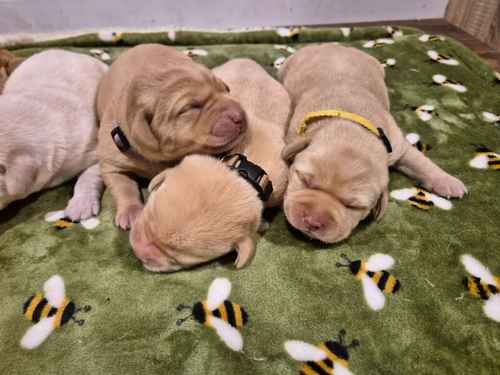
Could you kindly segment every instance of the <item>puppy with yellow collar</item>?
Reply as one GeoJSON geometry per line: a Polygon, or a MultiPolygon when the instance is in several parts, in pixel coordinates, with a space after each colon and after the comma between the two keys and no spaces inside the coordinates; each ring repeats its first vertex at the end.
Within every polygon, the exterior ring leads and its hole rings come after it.
{"type": "Polygon", "coordinates": [[[376,59],[356,49],[330,44],[302,48],[288,59],[279,70],[280,79],[289,93],[295,106],[287,135],[283,158],[290,163],[289,182],[284,201],[284,208],[287,219],[296,228],[311,237],[331,244],[347,238],[359,223],[371,214],[378,220],[382,217],[388,202],[389,167],[394,167],[419,182],[425,188],[445,197],[461,198],[467,190],[461,181],[445,172],[406,140],[391,114],[388,92],[384,80],[384,69],[376,59]]]}

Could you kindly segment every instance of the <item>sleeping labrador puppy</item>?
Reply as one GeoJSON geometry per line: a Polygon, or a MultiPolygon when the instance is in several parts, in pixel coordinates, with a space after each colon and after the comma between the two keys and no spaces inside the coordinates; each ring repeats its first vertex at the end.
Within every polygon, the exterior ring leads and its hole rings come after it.
{"type": "Polygon", "coordinates": [[[25,60],[16,56],[12,53],[4,49],[0,49],[0,94],[3,90],[3,88],[7,79],[12,73],[16,67],[22,63],[25,60]]]}
{"type": "Polygon", "coordinates": [[[393,167],[421,183],[426,188],[442,196],[460,198],[467,192],[461,181],[445,172],[409,143],[404,137],[390,113],[388,92],[384,82],[384,69],[376,59],[356,49],[330,44],[302,48],[287,60],[279,72],[280,79],[290,94],[295,107],[287,135],[283,157],[291,163],[288,186],[284,202],[285,214],[291,225],[311,237],[331,244],[345,239],[360,222],[372,213],[377,220],[381,218],[388,203],[389,167],[393,167]],[[337,109],[341,114],[319,114],[313,112],[337,109]]]}
{"type": "Polygon", "coordinates": [[[244,154],[247,159],[238,156],[225,158],[223,162],[212,158],[197,156],[186,157],[180,165],[155,177],[150,185],[151,195],[143,211],[132,228],[130,239],[134,252],[148,270],[168,272],[193,266],[219,257],[236,248],[238,254],[236,267],[240,268],[249,262],[255,251],[257,232],[260,225],[263,206],[271,207],[281,204],[286,186],[288,169],[280,155],[284,145],[284,133],[290,112],[291,103],[287,91],[255,62],[247,59],[235,59],[215,69],[214,74],[226,82],[230,89],[231,95],[239,101],[247,114],[248,128],[244,141],[230,152],[244,154]],[[245,175],[251,175],[250,180],[245,180],[245,175]],[[269,186],[275,186],[272,194],[269,186]]]}
{"type": "Polygon", "coordinates": [[[88,56],[60,50],[50,50],[36,54],[24,61],[7,80],[3,93],[0,98],[0,210],[15,200],[22,199],[35,192],[58,185],[80,174],[76,183],[73,196],[65,210],[65,215],[76,222],[98,214],[103,184],[100,174],[96,151],[97,141],[97,121],[95,111],[95,101],[98,83],[107,70],[107,65],[88,56]]]}
{"type": "Polygon", "coordinates": [[[236,249],[238,256],[236,263],[237,268],[243,267],[252,257],[255,251],[256,234],[260,224],[263,206],[256,190],[246,181],[222,162],[212,157],[201,155],[186,156],[177,167],[167,169],[152,180],[149,188],[151,192],[146,205],[132,227],[130,241],[135,254],[141,261],[147,270],[155,272],[171,272],[190,267],[215,259],[236,249]]]}
{"type": "Polygon", "coordinates": [[[151,178],[166,168],[172,166],[185,156],[193,153],[220,154],[232,148],[242,140],[246,129],[246,116],[239,103],[229,96],[227,86],[209,70],[173,48],[157,44],[145,44],[133,48],[124,53],[115,61],[99,87],[97,107],[100,119],[98,153],[105,183],[110,189],[117,209],[115,223],[123,229],[128,230],[143,207],[138,185],[133,177],[151,178]]]}

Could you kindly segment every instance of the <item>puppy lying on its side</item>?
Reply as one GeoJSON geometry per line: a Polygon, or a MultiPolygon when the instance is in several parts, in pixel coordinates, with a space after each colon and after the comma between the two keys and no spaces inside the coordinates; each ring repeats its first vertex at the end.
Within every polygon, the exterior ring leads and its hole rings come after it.
{"type": "Polygon", "coordinates": [[[104,181],[111,191],[117,211],[114,223],[123,229],[129,229],[143,207],[138,185],[132,176],[151,178],[166,168],[171,167],[185,156],[193,153],[220,154],[232,148],[241,141],[246,129],[246,116],[240,105],[228,95],[226,85],[209,70],[173,48],[157,44],[143,44],[124,52],[112,65],[109,71],[100,84],[97,103],[100,123],[98,152],[104,181]]]}
{"type": "Polygon", "coordinates": [[[466,188],[460,180],[446,173],[406,140],[390,113],[388,92],[384,82],[384,69],[376,59],[356,49],[336,45],[327,44],[302,48],[287,60],[280,70],[279,75],[295,106],[282,157],[291,162],[288,186],[284,203],[285,216],[293,226],[309,236],[328,243],[333,243],[347,238],[358,223],[372,213],[377,219],[381,218],[388,203],[389,166],[392,166],[423,184],[425,188],[443,196],[461,198],[466,192],[466,188]],[[315,113],[330,110],[337,112],[315,113]]]}
{"type": "Polygon", "coordinates": [[[22,199],[37,191],[58,185],[80,174],[74,189],[74,193],[65,210],[65,215],[75,221],[82,220],[98,214],[103,184],[99,171],[96,152],[97,136],[97,124],[95,112],[95,98],[99,81],[108,68],[104,63],[87,56],[60,50],[49,50],[35,55],[24,61],[8,79],[0,99],[0,210],[13,201],[22,199]]]}
{"type": "Polygon", "coordinates": [[[248,117],[248,131],[242,145],[231,151],[243,153],[249,160],[261,167],[268,173],[266,177],[258,167],[236,157],[223,161],[201,156],[188,156],[176,167],[165,171],[153,179],[150,185],[151,195],[143,211],[132,228],[130,240],[135,253],[147,270],[170,272],[200,264],[221,256],[236,248],[238,254],[236,268],[243,267],[253,257],[257,232],[260,225],[263,205],[275,206],[280,204],[286,187],[287,167],[280,157],[284,144],[283,137],[290,110],[290,99],[283,87],[273,79],[256,63],[247,59],[236,59],[214,69],[214,73],[228,84],[232,96],[241,102],[248,117]],[[265,196],[270,194],[269,177],[275,188],[268,201],[265,196]],[[247,173],[253,177],[250,182],[241,177],[247,173]],[[230,170],[233,165],[237,170],[230,170]]]}
{"type": "Polygon", "coordinates": [[[10,52],[4,49],[0,49],[0,94],[2,91],[4,86],[7,79],[12,73],[16,67],[22,63],[25,60],[16,56],[10,52]]]}

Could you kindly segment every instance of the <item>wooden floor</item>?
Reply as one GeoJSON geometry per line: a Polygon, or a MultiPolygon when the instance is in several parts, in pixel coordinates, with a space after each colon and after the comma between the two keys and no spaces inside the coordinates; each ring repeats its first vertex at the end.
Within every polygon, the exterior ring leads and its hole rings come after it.
{"type": "Polygon", "coordinates": [[[342,24],[330,25],[333,26],[373,26],[386,25],[403,26],[416,27],[430,34],[439,34],[449,36],[461,42],[479,55],[496,70],[500,72],[500,51],[496,50],[451,24],[444,19],[430,19],[426,20],[391,21],[342,24]]]}

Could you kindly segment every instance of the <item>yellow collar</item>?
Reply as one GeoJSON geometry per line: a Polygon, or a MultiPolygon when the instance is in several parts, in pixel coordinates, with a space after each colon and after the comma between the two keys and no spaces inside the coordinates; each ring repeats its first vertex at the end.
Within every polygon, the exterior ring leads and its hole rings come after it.
{"type": "Polygon", "coordinates": [[[340,118],[354,122],[362,126],[371,132],[379,138],[383,143],[388,153],[392,153],[392,147],[382,128],[378,128],[371,122],[365,118],[354,113],[344,111],[340,110],[323,110],[321,111],[309,112],[300,124],[297,130],[298,135],[303,135],[306,130],[308,125],[313,121],[318,119],[327,117],[336,118],[340,118]]]}

